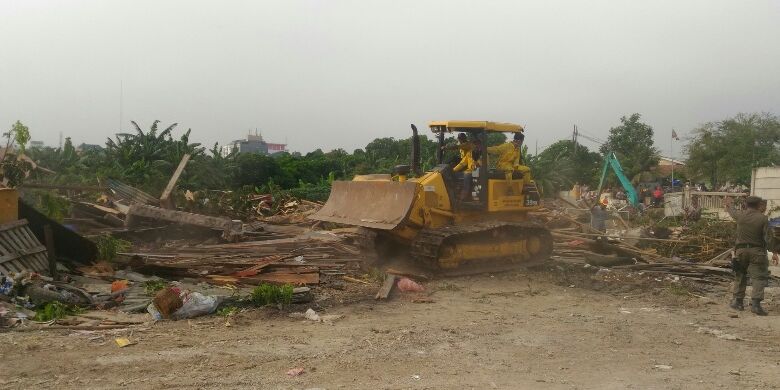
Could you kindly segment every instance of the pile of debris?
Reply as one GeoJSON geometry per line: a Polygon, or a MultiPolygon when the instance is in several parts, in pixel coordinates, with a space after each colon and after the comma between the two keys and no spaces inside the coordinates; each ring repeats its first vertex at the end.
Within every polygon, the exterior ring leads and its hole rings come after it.
{"type": "Polygon", "coordinates": [[[214,284],[256,285],[262,283],[305,285],[315,285],[320,283],[321,278],[338,277],[352,273],[358,273],[362,259],[358,248],[349,243],[352,233],[348,231],[339,235],[329,232],[312,232],[293,238],[233,243],[162,248],[154,252],[136,252],[120,253],[116,263],[126,265],[138,272],[168,277],[196,279],[214,284]]]}
{"type": "Polygon", "coordinates": [[[323,204],[306,200],[287,197],[287,198],[282,201],[280,206],[274,214],[262,219],[265,222],[273,224],[302,225],[311,225],[311,221],[308,220],[308,216],[312,215],[322,208],[323,204]]]}
{"type": "Polygon", "coordinates": [[[694,223],[682,226],[662,227],[656,223],[650,226],[630,226],[623,218],[615,217],[617,229],[607,229],[607,233],[595,231],[587,221],[590,217],[587,209],[575,209],[568,203],[548,202],[548,211],[536,215],[552,232],[554,239],[553,257],[562,261],[579,262],[583,261],[592,266],[635,271],[643,273],[673,275],[699,282],[712,283],[728,283],[731,273],[728,260],[733,242],[734,224],[730,222],[707,220],[703,219],[694,223]]]}

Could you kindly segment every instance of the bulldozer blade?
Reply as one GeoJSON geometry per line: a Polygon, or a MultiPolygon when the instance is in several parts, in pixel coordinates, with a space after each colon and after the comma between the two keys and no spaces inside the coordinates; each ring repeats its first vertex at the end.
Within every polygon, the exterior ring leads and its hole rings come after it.
{"type": "Polygon", "coordinates": [[[418,191],[418,184],[413,182],[379,181],[333,181],[330,195],[325,205],[316,213],[310,216],[309,219],[384,230],[391,230],[397,227],[407,219],[418,191]]]}

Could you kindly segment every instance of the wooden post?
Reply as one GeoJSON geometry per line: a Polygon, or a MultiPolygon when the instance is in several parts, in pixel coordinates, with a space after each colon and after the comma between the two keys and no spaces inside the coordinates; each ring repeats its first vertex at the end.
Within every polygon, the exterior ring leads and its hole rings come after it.
{"type": "Polygon", "coordinates": [[[387,299],[391,291],[395,284],[396,276],[392,274],[387,274],[384,282],[380,289],[374,298],[378,300],[383,299],[387,299]]]}
{"type": "Polygon", "coordinates": [[[190,154],[185,154],[182,158],[177,168],[170,179],[160,198],[160,203],[161,207],[168,209],[173,209],[176,207],[171,195],[182,173],[190,158],[190,154]]]}
{"type": "Polygon", "coordinates": [[[51,277],[56,279],[57,275],[56,255],[55,248],[53,233],[51,226],[47,224],[43,226],[45,243],[47,250],[47,254],[49,269],[49,273],[51,277]]]}

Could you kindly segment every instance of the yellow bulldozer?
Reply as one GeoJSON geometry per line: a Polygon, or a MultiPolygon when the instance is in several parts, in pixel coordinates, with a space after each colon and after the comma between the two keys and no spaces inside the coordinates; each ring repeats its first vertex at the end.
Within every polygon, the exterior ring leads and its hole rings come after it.
{"type": "Polygon", "coordinates": [[[378,252],[379,258],[403,254],[424,267],[446,273],[473,270],[496,270],[537,263],[546,260],[552,251],[552,239],[548,230],[528,219],[528,212],[541,208],[540,195],[534,181],[522,177],[522,173],[514,172],[511,176],[494,168],[496,162],[488,156],[487,137],[490,132],[521,133],[525,130],[517,124],[478,121],[439,121],[428,123],[438,142],[436,167],[426,173],[420,170],[420,145],[416,127],[412,125],[412,139],[411,164],[396,166],[393,175],[379,174],[357,176],[351,181],[334,181],[327,203],[311,219],[361,227],[361,245],[378,252]],[[466,196],[459,196],[468,179],[457,178],[452,165],[444,162],[444,150],[446,135],[454,132],[469,134],[473,142],[472,154],[478,165],[471,176],[471,187],[466,196]],[[417,177],[409,178],[410,173],[417,177]]]}

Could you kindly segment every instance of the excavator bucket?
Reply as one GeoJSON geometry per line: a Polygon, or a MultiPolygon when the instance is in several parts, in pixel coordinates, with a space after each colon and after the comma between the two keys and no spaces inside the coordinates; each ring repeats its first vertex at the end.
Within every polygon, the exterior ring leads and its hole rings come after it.
{"type": "Polygon", "coordinates": [[[383,230],[392,230],[401,224],[407,219],[415,199],[418,189],[418,184],[414,182],[380,181],[334,181],[328,201],[318,212],[309,217],[310,219],[383,230]]]}

